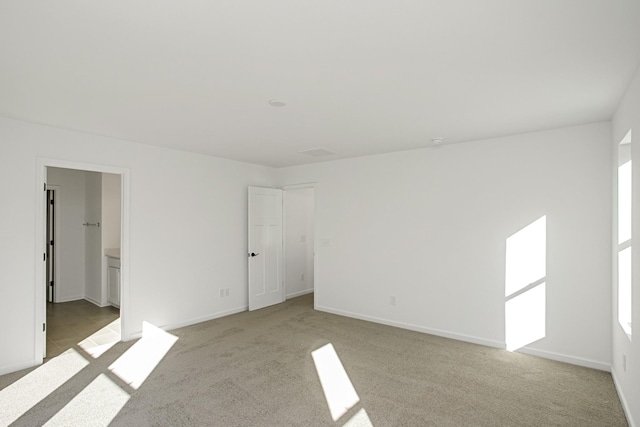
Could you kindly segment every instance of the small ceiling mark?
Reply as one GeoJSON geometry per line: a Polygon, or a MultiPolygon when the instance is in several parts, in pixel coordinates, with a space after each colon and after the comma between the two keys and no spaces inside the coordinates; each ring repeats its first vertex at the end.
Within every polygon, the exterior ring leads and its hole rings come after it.
{"type": "Polygon", "coordinates": [[[282,100],[279,100],[273,99],[268,101],[269,105],[276,108],[280,108],[286,106],[286,102],[282,100]]]}
{"type": "Polygon", "coordinates": [[[333,155],[337,153],[321,147],[316,147],[318,148],[314,148],[300,151],[298,153],[314,157],[320,157],[324,156],[333,155]]]}

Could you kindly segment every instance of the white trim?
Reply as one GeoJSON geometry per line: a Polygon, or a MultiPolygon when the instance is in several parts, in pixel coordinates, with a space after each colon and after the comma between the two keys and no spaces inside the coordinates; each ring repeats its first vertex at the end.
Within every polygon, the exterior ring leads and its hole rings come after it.
{"type": "Polygon", "coordinates": [[[314,293],[314,289],[312,288],[310,289],[304,290],[296,292],[286,295],[286,299],[289,299],[304,295],[312,293],[314,293]]]}
{"type": "Polygon", "coordinates": [[[131,171],[128,169],[123,169],[121,176],[121,252],[120,257],[121,263],[120,308],[121,327],[122,329],[121,336],[122,341],[127,341],[132,340],[130,330],[131,328],[127,322],[133,310],[132,306],[129,302],[129,298],[131,290],[130,273],[130,208],[131,202],[130,198],[131,190],[131,171]]]}
{"type": "Polygon", "coordinates": [[[51,167],[71,169],[94,172],[117,174],[129,173],[131,171],[127,168],[94,163],[63,160],[51,158],[38,157],[37,160],[39,166],[46,167],[51,167]]]}
{"type": "MultiPolygon", "coordinates": [[[[190,320],[164,325],[158,326],[161,330],[169,331],[180,328],[190,326],[204,322],[239,313],[244,312],[248,310],[248,305],[242,306],[208,315],[190,319],[190,320]]],[[[131,334],[131,339],[137,339],[142,337],[142,331],[138,331],[131,334]]]]}
{"type": "Polygon", "coordinates": [[[282,259],[281,263],[282,271],[282,289],[283,297],[282,302],[286,301],[287,297],[287,282],[286,278],[287,274],[287,265],[286,260],[287,256],[286,239],[287,235],[286,234],[286,190],[281,189],[282,195],[282,199],[281,222],[282,226],[281,230],[282,244],[282,259]]]}
{"type": "MultiPolygon", "coordinates": [[[[504,342],[496,341],[442,330],[427,328],[417,325],[380,318],[372,316],[368,316],[322,306],[315,306],[316,310],[348,317],[386,325],[428,334],[495,348],[503,349],[507,348],[504,342]]],[[[585,367],[609,372],[611,368],[609,364],[582,358],[527,348],[518,349],[516,352],[585,367]]]]}
{"type": "Polygon", "coordinates": [[[521,353],[543,358],[557,361],[579,366],[590,368],[607,372],[611,372],[611,364],[578,357],[540,350],[525,347],[517,350],[515,352],[521,353]]]}
{"type": "Polygon", "coordinates": [[[42,194],[46,188],[46,167],[38,158],[37,162],[35,188],[35,204],[36,208],[35,221],[35,242],[34,253],[35,263],[34,270],[35,274],[34,311],[34,353],[33,364],[38,365],[42,363],[44,358],[45,344],[45,337],[42,326],[45,322],[45,317],[47,300],[46,291],[46,269],[42,254],[46,253],[46,216],[45,212],[46,196],[42,194]],[[45,185],[43,189],[43,182],[45,185]]]}
{"type": "Polygon", "coordinates": [[[56,303],[64,303],[82,300],[86,298],[85,297],[84,295],[81,295],[77,296],[68,296],[64,298],[57,300],[56,303]]]}
{"type": "Polygon", "coordinates": [[[90,297],[86,296],[85,296],[81,299],[83,299],[101,308],[107,307],[111,305],[112,304],[100,304],[102,303],[90,297]]]}
{"type": "MultiPolygon", "coordinates": [[[[291,298],[313,292],[315,292],[318,281],[317,278],[317,247],[318,243],[317,228],[317,216],[316,212],[317,206],[317,194],[316,190],[318,183],[316,182],[286,185],[281,187],[283,194],[283,208],[282,212],[283,216],[283,224],[282,228],[283,234],[283,291],[285,295],[284,299],[291,298]],[[291,190],[308,189],[310,188],[314,189],[313,196],[314,201],[313,206],[313,219],[314,237],[313,260],[313,287],[312,290],[302,291],[288,295],[286,293],[287,286],[286,279],[286,246],[285,242],[286,236],[286,191],[291,190]]],[[[314,298],[314,309],[317,309],[316,304],[314,298]]]]}
{"type": "Polygon", "coordinates": [[[301,189],[312,188],[316,188],[318,183],[316,182],[309,182],[311,183],[306,183],[296,184],[286,185],[281,187],[282,190],[290,190],[301,189]]]}
{"type": "Polygon", "coordinates": [[[630,427],[636,427],[639,425],[634,422],[631,413],[630,406],[627,401],[623,393],[618,381],[614,370],[612,368],[611,373],[615,388],[622,406],[628,423],[630,427]]]}
{"type": "Polygon", "coordinates": [[[32,368],[33,367],[42,363],[42,362],[33,361],[33,362],[10,365],[0,367],[0,376],[20,371],[24,369],[32,368]]]}
{"type": "Polygon", "coordinates": [[[121,273],[121,309],[120,314],[122,331],[121,336],[122,341],[132,340],[127,321],[131,308],[127,303],[130,290],[129,277],[129,229],[130,207],[130,169],[115,166],[50,158],[36,157],[35,203],[36,208],[35,223],[35,281],[34,286],[35,290],[34,355],[34,365],[42,364],[44,347],[42,325],[45,321],[46,305],[46,296],[42,290],[45,279],[45,272],[44,263],[40,254],[45,252],[45,227],[46,217],[42,214],[44,210],[43,183],[46,183],[46,167],[52,167],[72,169],[96,172],[117,174],[121,176],[121,258],[122,262],[121,273]]]}
{"type": "Polygon", "coordinates": [[[428,334],[482,345],[501,349],[505,349],[505,344],[502,342],[485,339],[452,332],[422,327],[417,325],[394,321],[376,317],[363,315],[322,306],[316,305],[315,310],[343,316],[372,322],[400,328],[428,334]]]}

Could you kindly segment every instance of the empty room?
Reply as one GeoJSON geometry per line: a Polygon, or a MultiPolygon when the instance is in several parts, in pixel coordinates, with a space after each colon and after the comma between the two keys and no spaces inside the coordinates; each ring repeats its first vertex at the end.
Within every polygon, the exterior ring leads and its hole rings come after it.
{"type": "Polygon", "coordinates": [[[640,315],[640,251],[634,250],[633,237],[640,228],[640,174],[633,168],[640,132],[640,2],[633,0],[505,0],[301,2],[161,1],[39,2],[24,0],[0,2],[0,237],[0,425],[275,425],[384,426],[505,425],[640,426],[640,345],[634,325],[640,315]]]}

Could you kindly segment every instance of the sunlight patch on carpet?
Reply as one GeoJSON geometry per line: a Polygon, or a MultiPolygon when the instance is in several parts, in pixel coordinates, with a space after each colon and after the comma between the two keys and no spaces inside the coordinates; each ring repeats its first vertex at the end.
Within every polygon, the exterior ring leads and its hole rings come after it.
{"type": "Polygon", "coordinates": [[[373,425],[369,418],[368,414],[364,408],[362,408],[342,426],[345,427],[373,427],[373,425]]]}
{"type": "Polygon", "coordinates": [[[104,374],[101,374],[79,393],[66,405],[47,422],[44,426],[48,427],[57,426],[108,426],[130,399],[130,395],[116,384],[104,374]]]}
{"type": "Polygon", "coordinates": [[[77,344],[93,358],[97,358],[112,347],[121,340],[120,323],[120,317],[77,344]]]}
{"type": "Polygon", "coordinates": [[[82,355],[73,349],[69,349],[36,369],[17,381],[0,391],[0,426],[9,425],[43,400],[90,363],[82,355]]]}
{"type": "Polygon", "coordinates": [[[344,368],[332,344],[330,343],[312,352],[312,358],[313,358],[318,376],[323,389],[329,410],[334,421],[338,420],[350,409],[360,401],[359,397],[344,368]]]}
{"type": "Polygon", "coordinates": [[[138,389],[160,362],[178,339],[179,338],[147,322],[143,322],[143,331],[142,338],[117,359],[109,368],[112,372],[133,388],[138,389]]]}

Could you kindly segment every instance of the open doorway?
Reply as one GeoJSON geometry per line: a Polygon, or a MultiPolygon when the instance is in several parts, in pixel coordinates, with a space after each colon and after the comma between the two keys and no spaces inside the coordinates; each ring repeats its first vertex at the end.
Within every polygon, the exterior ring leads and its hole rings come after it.
{"type": "Polygon", "coordinates": [[[82,342],[86,348],[96,339],[85,340],[108,325],[113,324],[112,330],[103,330],[99,340],[103,345],[107,339],[116,342],[120,340],[118,327],[119,319],[119,286],[121,227],[121,175],[65,168],[47,167],[47,220],[46,224],[47,248],[47,289],[46,322],[47,326],[44,356],[49,359],[62,353],[72,346],[82,342]]]}
{"type": "Polygon", "coordinates": [[[284,265],[285,299],[293,298],[304,295],[313,293],[315,284],[315,187],[305,187],[293,186],[284,188],[284,265]]]}
{"type": "Polygon", "coordinates": [[[114,344],[123,338],[126,301],[127,264],[121,255],[128,253],[127,223],[128,219],[128,170],[106,166],[87,165],[63,161],[39,159],[39,180],[44,182],[45,198],[38,194],[38,202],[42,204],[43,219],[41,228],[37,228],[36,236],[39,244],[43,244],[45,262],[37,267],[36,304],[43,309],[36,312],[36,325],[42,324],[42,329],[36,327],[36,359],[46,360],[77,346],[93,356],[100,351],[106,351],[108,342],[114,344]]]}
{"type": "Polygon", "coordinates": [[[315,267],[315,187],[312,183],[284,187],[283,189],[252,187],[248,187],[248,307],[250,311],[281,303],[288,299],[310,295],[303,300],[314,305],[315,267]]]}

